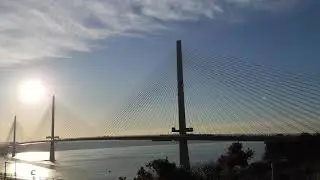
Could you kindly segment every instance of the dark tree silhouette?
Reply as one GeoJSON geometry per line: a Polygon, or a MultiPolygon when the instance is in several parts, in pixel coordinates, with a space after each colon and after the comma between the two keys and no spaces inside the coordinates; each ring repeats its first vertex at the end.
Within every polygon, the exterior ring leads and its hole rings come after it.
{"type": "Polygon", "coordinates": [[[143,167],[142,167],[138,170],[137,175],[134,179],[135,180],[170,180],[179,179],[192,180],[197,178],[193,177],[191,173],[182,168],[177,167],[175,163],[172,163],[167,160],[169,159],[158,159],[150,162],[146,164],[145,168],[143,167]]]}
{"type": "Polygon", "coordinates": [[[265,142],[265,150],[264,159],[270,161],[276,161],[280,159],[284,159],[288,161],[289,163],[293,164],[310,163],[315,162],[319,162],[320,160],[319,151],[320,153],[320,136],[318,135],[312,135],[304,133],[300,137],[295,140],[287,142],[265,142]]]}
{"type": "Polygon", "coordinates": [[[220,156],[218,160],[218,163],[222,166],[232,169],[237,166],[243,168],[248,166],[249,162],[253,157],[254,153],[254,151],[250,149],[248,149],[245,151],[243,150],[243,146],[242,144],[237,142],[238,143],[234,143],[229,146],[228,151],[226,154],[220,156]]]}
{"type": "Polygon", "coordinates": [[[278,173],[277,174],[283,177],[291,175],[291,176],[296,178],[301,177],[308,176],[312,176],[319,172],[320,162],[320,158],[319,154],[320,150],[320,138],[319,134],[315,135],[312,135],[304,133],[297,138],[290,141],[280,142],[265,142],[265,151],[264,158],[265,162],[269,162],[273,164],[278,173]],[[282,174],[286,172],[286,174],[282,174]]]}
{"type": "MultiPolygon", "coordinates": [[[[243,147],[241,143],[232,143],[228,149],[227,153],[221,155],[217,162],[209,162],[205,163],[200,166],[191,168],[191,171],[187,171],[187,170],[180,167],[176,166],[176,164],[171,162],[167,159],[160,159],[154,160],[146,164],[145,167],[141,167],[138,171],[136,176],[133,180],[173,180],[177,179],[192,180],[213,180],[226,179],[239,179],[239,173],[236,172],[236,169],[248,167],[250,159],[253,157],[254,153],[251,149],[243,150],[243,147]],[[233,175],[227,177],[222,174],[226,173],[229,175],[233,175]]],[[[121,180],[124,180],[123,176],[121,180]]]]}

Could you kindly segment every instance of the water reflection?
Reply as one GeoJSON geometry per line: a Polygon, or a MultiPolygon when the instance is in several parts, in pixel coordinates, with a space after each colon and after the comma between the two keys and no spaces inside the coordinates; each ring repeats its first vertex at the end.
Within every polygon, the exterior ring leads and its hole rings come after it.
{"type": "Polygon", "coordinates": [[[25,153],[20,153],[16,154],[16,157],[14,158],[21,160],[29,161],[33,162],[37,162],[47,160],[49,157],[49,152],[23,152],[25,153]]]}
{"type": "Polygon", "coordinates": [[[56,177],[58,175],[55,169],[56,169],[56,165],[48,161],[45,161],[49,158],[49,153],[47,152],[25,152],[23,153],[17,153],[15,159],[9,158],[9,157],[5,159],[7,160],[2,162],[1,167],[3,173],[5,172],[10,176],[14,177],[16,174],[16,178],[24,179],[28,180],[31,179],[33,180],[48,179],[56,177]]]}

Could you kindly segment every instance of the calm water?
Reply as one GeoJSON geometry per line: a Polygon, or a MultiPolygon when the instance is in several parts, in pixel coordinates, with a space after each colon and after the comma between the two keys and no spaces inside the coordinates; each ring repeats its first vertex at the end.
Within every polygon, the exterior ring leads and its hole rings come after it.
{"type": "MultiPolygon", "coordinates": [[[[178,163],[178,146],[175,144],[164,144],[131,146],[113,147],[109,147],[111,143],[104,142],[103,146],[99,143],[101,147],[95,147],[96,149],[78,149],[82,147],[86,148],[88,143],[81,143],[70,143],[63,148],[66,149],[72,149],[70,146],[77,150],[65,150],[56,152],[57,163],[53,164],[46,161],[49,156],[49,152],[27,152],[16,154],[19,161],[7,163],[7,172],[13,173],[16,172],[18,177],[22,177],[25,179],[44,179],[52,177],[69,180],[95,180],[118,179],[119,176],[133,177],[140,166],[153,159],[168,157],[169,160],[178,163]]],[[[230,143],[194,143],[189,144],[190,158],[192,164],[196,164],[216,159],[221,153],[225,152],[230,143]]],[[[264,150],[264,147],[262,143],[246,143],[244,147],[249,147],[254,149],[256,153],[255,158],[260,159],[264,150]]],[[[4,172],[4,159],[0,159],[2,172],[4,172]]]]}

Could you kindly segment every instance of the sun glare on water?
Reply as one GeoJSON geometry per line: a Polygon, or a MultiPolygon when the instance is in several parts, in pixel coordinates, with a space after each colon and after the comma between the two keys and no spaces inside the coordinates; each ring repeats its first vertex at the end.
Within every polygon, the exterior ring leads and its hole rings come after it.
{"type": "Polygon", "coordinates": [[[18,92],[19,96],[19,100],[23,103],[29,104],[33,104],[38,102],[44,99],[46,91],[46,89],[42,81],[38,79],[32,79],[34,80],[30,80],[22,82],[19,86],[18,92]]]}

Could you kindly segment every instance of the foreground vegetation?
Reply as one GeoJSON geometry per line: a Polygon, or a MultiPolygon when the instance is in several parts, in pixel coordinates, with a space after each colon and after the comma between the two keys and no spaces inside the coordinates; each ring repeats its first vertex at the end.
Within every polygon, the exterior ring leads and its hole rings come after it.
{"type": "MultiPolygon", "coordinates": [[[[255,152],[251,149],[244,149],[242,144],[237,142],[230,145],[226,153],[222,154],[216,161],[206,162],[200,165],[194,166],[188,170],[180,167],[166,159],[159,159],[151,161],[139,169],[134,180],[172,180],[176,179],[195,180],[268,180],[272,179],[277,180],[309,180],[320,179],[320,157],[318,154],[320,151],[320,145],[319,136],[311,136],[305,134],[295,141],[289,142],[266,142],[264,157],[261,161],[251,162],[255,152]]],[[[126,177],[120,177],[119,180],[126,180],[126,177]]]]}

